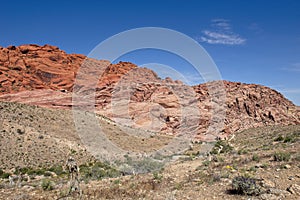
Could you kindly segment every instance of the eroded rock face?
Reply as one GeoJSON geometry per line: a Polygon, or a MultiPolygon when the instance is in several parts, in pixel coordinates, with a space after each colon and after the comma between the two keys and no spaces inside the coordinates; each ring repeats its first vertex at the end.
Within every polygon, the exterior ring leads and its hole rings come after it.
{"type": "Polygon", "coordinates": [[[40,46],[30,44],[32,45],[23,45],[18,47],[12,46],[5,48],[0,48],[0,80],[1,86],[0,91],[2,94],[9,93],[13,93],[27,90],[44,89],[50,89],[60,91],[72,91],[75,78],[79,69],[85,66],[89,66],[89,79],[85,79],[85,84],[93,78],[93,72],[103,70],[101,81],[97,85],[101,87],[112,84],[118,81],[121,76],[129,70],[138,66],[128,62],[121,62],[117,64],[110,64],[108,61],[91,59],[86,60],[86,56],[78,54],[68,54],[57,47],[48,45],[40,46]]]}
{"type": "Polygon", "coordinates": [[[57,90],[62,89],[71,90],[76,71],[85,57],[81,55],[73,54],[68,55],[63,51],[60,50],[56,47],[47,45],[43,46],[33,45],[24,45],[17,47],[12,46],[0,49],[0,68],[1,66],[0,83],[2,84],[1,93],[12,93],[26,90],[43,89],[48,89],[57,90]]]}
{"type": "Polygon", "coordinates": [[[253,127],[280,124],[300,124],[300,109],[275,90],[259,85],[238,83],[223,81],[197,85],[192,87],[186,85],[179,81],[174,81],[169,78],[162,80],[151,70],[144,68],[140,68],[130,62],[121,62],[117,64],[112,64],[107,61],[90,59],[78,54],[68,54],[54,46],[23,45],[18,47],[11,46],[6,48],[0,48],[0,101],[14,101],[54,108],[70,109],[74,106],[81,106],[85,109],[95,108],[97,112],[107,116],[127,125],[173,135],[183,134],[201,140],[211,140],[220,134],[224,137],[231,133],[253,127]],[[72,98],[73,93],[77,95],[72,98]]]}
{"type": "Polygon", "coordinates": [[[107,103],[112,91],[111,86],[115,84],[126,72],[138,66],[128,62],[121,62],[117,64],[111,64],[110,62],[103,60],[87,59],[86,56],[78,54],[68,54],[56,47],[48,45],[41,46],[35,45],[23,45],[18,47],[12,46],[5,48],[0,48],[0,92],[2,95],[1,99],[4,101],[15,101],[48,107],[71,108],[72,104],[71,92],[73,91],[74,82],[76,79],[76,88],[80,88],[81,93],[86,92],[92,89],[97,91],[97,102],[97,106],[102,107],[107,103]],[[98,82],[100,76],[101,81],[98,82]]]}
{"type": "MultiPolygon", "coordinates": [[[[253,127],[257,127],[265,125],[270,125],[281,124],[285,125],[292,124],[299,124],[300,122],[299,108],[290,101],[286,99],[283,95],[276,91],[267,87],[255,84],[247,84],[234,82],[224,81],[224,85],[226,90],[226,116],[224,132],[226,134],[242,130],[253,127]]],[[[207,102],[207,98],[209,98],[208,91],[205,85],[200,85],[196,86],[193,86],[198,95],[199,102],[207,102]]]]}

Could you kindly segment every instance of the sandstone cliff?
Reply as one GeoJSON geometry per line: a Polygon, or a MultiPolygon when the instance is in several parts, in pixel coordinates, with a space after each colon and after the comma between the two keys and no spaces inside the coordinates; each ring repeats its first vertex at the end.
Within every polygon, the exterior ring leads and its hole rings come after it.
{"type": "MultiPolygon", "coordinates": [[[[223,105],[216,112],[213,107],[217,104],[207,86],[212,83],[188,86],[179,81],[174,81],[169,78],[162,80],[151,70],[144,68],[140,68],[130,62],[121,62],[117,64],[112,64],[107,61],[91,59],[87,59],[84,55],[74,54],[68,54],[56,47],[48,45],[43,46],[33,45],[23,45],[18,47],[12,46],[5,48],[0,48],[0,101],[13,101],[54,108],[70,109],[74,105],[85,105],[92,98],[95,102],[96,111],[117,121],[138,128],[143,128],[168,134],[196,134],[197,139],[206,139],[209,127],[222,125],[221,130],[224,137],[231,133],[253,127],[280,124],[300,124],[300,109],[276,91],[264,86],[224,81],[217,83],[224,89],[225,97],[222,101],[223,105]],[[72,101],[72,95],[74,91],[84,97],[76,101],[72,101]],[[223,124],[217,121],[222,120],[223,124]]],[[[214,135],[220,134],[214,133],[212,128],[208,133],[214,135]]]]}

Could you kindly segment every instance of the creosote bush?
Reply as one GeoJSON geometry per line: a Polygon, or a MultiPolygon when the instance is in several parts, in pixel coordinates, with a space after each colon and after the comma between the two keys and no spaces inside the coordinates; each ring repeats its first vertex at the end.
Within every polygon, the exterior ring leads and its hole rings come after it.
{"type": "Polygon", "coordinates": [[[218,154],[218,151],[221,147],[222,145],[222,151],[221,149],[220,153],[227,153],[233,150],[233,148],[230,144],[229,145],[227,141],[223,140],[220,140],[216,142],[213,149],[212,149],[211,153],[214,154],[218,154]]]}
{"type": "Polygon", "coordinates": [[[259,162],[260,160],[259,156],[257,154],[253,154],[252,157],[252,161],[254,161],[259,162]]]}
{"type": "Polygon", "coordinates": [[[278,162],[283,161],[289,161],[291,157],[290,153],[286,152],[277,152],[275,153],[274,153],[273,157],[275,162],[276,161],[280,161],[278,162]]]}
{"type": "Polygon", "coordinates": [[[234,193],[242,195],[259,195],[261,192],[261,190],[259,186],[257,185],[256,180],[256,179],[248,177],[242,176],[237,176],[239,177],[235,177],[232,181],[232,188],[234,193]]]}
{"type": "Polygon", "coordinates": [[[54,182],[50,181],[52,180],[47,179],[43,179],[41,185],[42,189],[45,190],[53,190],[54,188],[54,182]]]}
{"type": "Polygon", "coordinates": [[[116,169],[105,163],[99,162],[97,162],[90,165],[83,165],[79,166],[80,170],[80,173],[83,178],[89,180],[89,179],[94,180],[101,180],[102,178],[111,177],[117,177],[121,175],[121,173],[116,169]]]}
{"type": "Polygon", "coordinates": [[[0,178],[4,179],[8,179],[8,177],[12,174],[8,173],[5,173],[0,167],[0,178]]]}

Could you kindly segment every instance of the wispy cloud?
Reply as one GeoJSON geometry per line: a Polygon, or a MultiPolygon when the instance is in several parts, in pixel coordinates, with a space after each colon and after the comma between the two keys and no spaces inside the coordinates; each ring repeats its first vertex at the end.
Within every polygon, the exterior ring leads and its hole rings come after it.
{"type": "Polygon", "coordinates": [[[294,63],[287,67],[280,68],[283,69],[281,70],[292,72],[300,72],[300,62],[298,63],[294,63]]]}
{"type": "Polygon", "coordinates": [[[283,93],[287,93],[300,94],[300,89],[298,88],[294,89],[288,89],[278,90],[283,93]]]}
{"type": "Polygon", "coordinates": [[[205,42],[210,44],[214,44],[233,45],[240,45],[245,44],[246,40],[239,35],[233,32],[229,20],[221,19],[214,19],[211,24],[212,30],[204,30],[202,31],[203,35],[199,38],[196,38],[201,42],[205,42]]]}

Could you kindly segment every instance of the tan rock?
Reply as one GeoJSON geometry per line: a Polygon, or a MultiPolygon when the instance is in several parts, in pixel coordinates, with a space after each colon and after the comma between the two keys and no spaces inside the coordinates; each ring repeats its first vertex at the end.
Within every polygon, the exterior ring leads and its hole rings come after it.
{"type": "Polygon", "coordinates": [[[288,191],[292,194],[294,194],[300,196],[300,186],[296,184],[294,184],[290,185],[287,189],[287,191],[288,191]]]}

